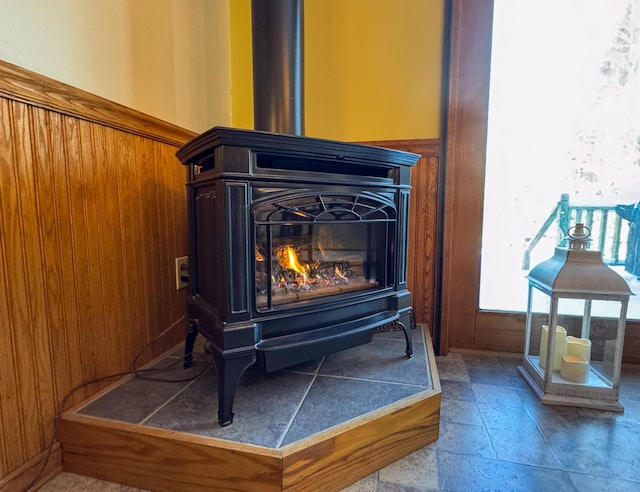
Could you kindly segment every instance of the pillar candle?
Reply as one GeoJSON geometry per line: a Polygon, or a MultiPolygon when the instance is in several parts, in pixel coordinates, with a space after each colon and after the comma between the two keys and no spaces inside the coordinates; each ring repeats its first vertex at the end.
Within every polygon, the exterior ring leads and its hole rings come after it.
{"type": "MultiPolygon", "coordinates": [[[[566,353],[566,339],[567,337],[565,328],[561,326],[556,326],[555,347],[554,356],[553,371],[557,371],[560,370],[561,360],[562,356],[566,353]]],[[[548,342],[548,325],[542,325],[540,348],[539,366],[544,369],[546,366],[548,342]]]]}
{"type": "Polygon", "coordinates": [[[584,338],[579,338],[571,336],[567,336],[566,339],[567,346],[566,353],[567,355],[578,356],[585,358],[588,364],[590,362],[591,348],[591,340],[584,338]]]}
{"type": "Polygon", "coordinates": [[[560,374],[566,380],[578,383],[585,383],[587,380],[589,368],[589,362],[583,357],[575,355],[562,355],[560,374]]]}

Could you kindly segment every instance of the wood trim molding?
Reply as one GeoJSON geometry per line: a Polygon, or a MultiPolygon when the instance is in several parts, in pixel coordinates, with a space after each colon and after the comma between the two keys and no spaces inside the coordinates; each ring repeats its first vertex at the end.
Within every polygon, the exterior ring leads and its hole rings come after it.
{"type": "Polygon", "coordinates": [[[33,458],[5,477],[0,479],[0,492],[22,491],[29,485],[31,481],[36,480],[35,483],[27,490],[36,490],[62,470],[62,451],[60,442],[56,442],[53,446],[49,454],[49,450],[43,451],[33,458]],[[47,460],[46,464],[42,470],[44,460],[47,460]]]}
{"type": "Polygon", "coordinates": [[[484,180],[489,84],[489,71],[493,0],[477,0],[473,2],[454,0],[452,4],[451,25],[446,27],[450,33],[451,48],[448,54],[450,67],[448,89],[445,161],[446,172],[443,238],[442,304],[439,354],[445,355],[449,347],[467,347],[475,343],[476,327],[475,315],[478,309],[484,180]]]}
{"type": "Polygon", "coordinates": [[[181,146],[196,135],[195,133],[111,101],[4,61],[0,60],[0,96],[51,111],[99,124],[161,142],[177,146],[181,146]]]}

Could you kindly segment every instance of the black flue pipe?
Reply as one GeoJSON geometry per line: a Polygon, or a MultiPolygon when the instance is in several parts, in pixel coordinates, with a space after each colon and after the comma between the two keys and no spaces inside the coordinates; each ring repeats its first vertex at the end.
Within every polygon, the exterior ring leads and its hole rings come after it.
{"type": "Polygon", "coordinates": [[[303,50],[303,0],[252,0],[252,36],[254,99],[254,122],[255,130],[297,135],[304,135],[304,101],[303,78],[304,61],[303,50]]]}

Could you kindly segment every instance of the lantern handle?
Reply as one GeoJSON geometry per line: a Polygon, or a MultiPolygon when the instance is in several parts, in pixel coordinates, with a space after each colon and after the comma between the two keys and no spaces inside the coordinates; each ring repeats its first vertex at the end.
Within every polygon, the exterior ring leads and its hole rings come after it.
{"type": "Polygon", "coordinates": [[[586,250],[591,240],[590,237],[591,232],[590,228],[586,226],[582,223],[576,223],[576,225],[568,229],[567,234],[569,241],[569,249],[574,250],[586,250]]]}
{"type": "Polygon", "coordinates": [[[591,231],[589,227],[583,224],[578,223],[574,226],[570,227],[567,232],[568,237],[572,239],[585,239],[591,236],[591,231]],[[583,232],[586,228],[586,233],[583,232]],[[572,235],[572,229],[574,232],[572,235]]]}

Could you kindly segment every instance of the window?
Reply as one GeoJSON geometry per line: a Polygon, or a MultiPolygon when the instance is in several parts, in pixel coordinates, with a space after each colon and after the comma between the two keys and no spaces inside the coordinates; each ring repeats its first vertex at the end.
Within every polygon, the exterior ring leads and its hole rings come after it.
{"type": "Polygon", "coordinates": [[[640,271],[625,269],[630,221],[616,214],[614,207],[621,204],[634,205],[640,200],[640,3],[635,0],[518,0],[495,0],[484,204],[480,297],[480,309],[525,312],[527,295],[527,268],[549,257],[565,233],[556,219],[548,228],[542,227],[564,195],[569,205],[609,209],[606,231],[601,233],[601,219],[594,218],[592,236],[605,235],[607,249],[615,247],[614,228],[617,219],[620,231],[619,260],[607,258],[613,268],[625,278],[636,295],[629,306],[628,318],[640,318],[640,271]],[[530,252],[529,266],[526,261],[528,248],[530,252]],[[533,241],[540,231],[540,241],[533,241]]]}

